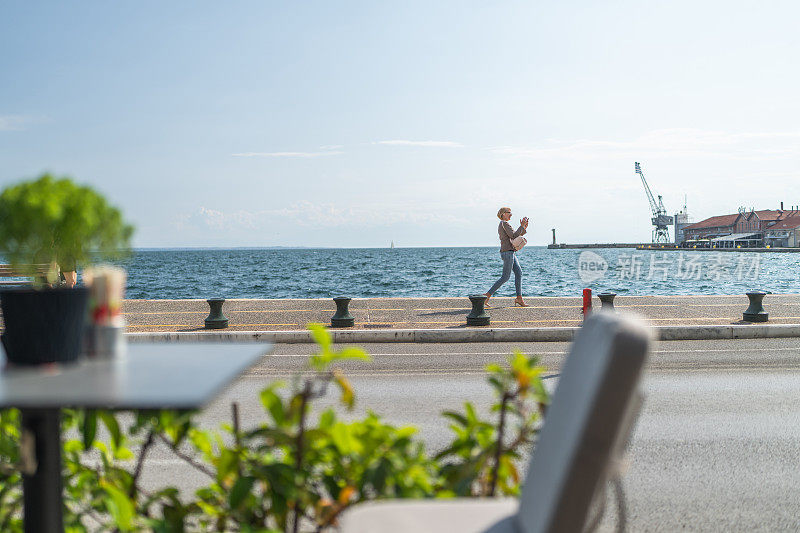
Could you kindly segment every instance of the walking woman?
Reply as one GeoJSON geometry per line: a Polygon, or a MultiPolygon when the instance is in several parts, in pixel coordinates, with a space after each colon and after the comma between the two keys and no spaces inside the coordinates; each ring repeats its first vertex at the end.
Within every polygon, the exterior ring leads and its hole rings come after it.
{"type": "Polygon", "coordinates": [[[516,298],[514,302],[515,306],[527,307],[528,305],[523,300],[521,287],[522,277],[522,271],[513,246],[511,240],[526,233],[529,221],[527,217],[520,219],[520,226],[515,232],[509,222],[512,215],[511,209],[507,207],[501,207],[497,214],[501,221],[498,227],[498,231],[501,245],[500,250],[500,254],[503,261],[503,270],[500,278],[489,290],[485,295],[487,298],[486,303],[486,307],[492,307],[487,304],[492,295],[510,278],[511,272],[513,270],[515,277],[516,298]]]}

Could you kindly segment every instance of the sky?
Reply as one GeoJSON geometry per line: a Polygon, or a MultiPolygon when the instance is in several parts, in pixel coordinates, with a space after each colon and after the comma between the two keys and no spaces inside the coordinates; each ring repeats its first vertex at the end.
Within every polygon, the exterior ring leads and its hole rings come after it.
{"type": "Polygon", "coordinates": [[[648,242],[651,236],[650,207],[633,163],[638,160],[652,189],[672,214],[686,206],[693,221],[746,208],[771,209],[800,205],[800,32],[800,3],[793,1],[510,1],[106,2],[0,1],[0,188],[48,172],[96,187],[136,228],[135,247],[329,246],[333,247],[497,246],[497,211],[501,206],[512,207],[514,221],[529,216],[529,244],[549,244],[555,227],[558,242],[648,242]]]}

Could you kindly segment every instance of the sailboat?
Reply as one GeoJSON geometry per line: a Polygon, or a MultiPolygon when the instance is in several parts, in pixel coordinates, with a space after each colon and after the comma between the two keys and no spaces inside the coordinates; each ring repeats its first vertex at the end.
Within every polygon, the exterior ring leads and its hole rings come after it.
{"type": "Polygon", "coordinates": [[[394,243],[392,239],[390,246],[390,249],[394,249],[395,245],[394,247],[394,243]]]}

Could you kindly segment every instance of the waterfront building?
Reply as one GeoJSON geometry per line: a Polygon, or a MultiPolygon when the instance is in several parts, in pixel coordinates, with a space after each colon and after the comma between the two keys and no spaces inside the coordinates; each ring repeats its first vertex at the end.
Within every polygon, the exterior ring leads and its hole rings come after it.
{"type": "Polygon", "coordinates": [[[674,218],[675,236],[674,243],[682,243],[685,239],[684,232],[684,228],[690,224],[689,216],[684,205],[684,209],[675,214],[674,218]]]}
{"type": "Polygon", "coordinates": [[[739,213],[712,217],[683,227],[683,240],[679,241],[683,246],[731,248],[739,247],[782,246],[800,247],[800,240],[797,229],[800,224],[793,226],[795,218],[800,222],[800,210],[793,208],[792,209],[764,210],[759,211],[740,209],[739,213]]]}
{"type": "Polygon", "coordinates": [[[764,244],[773,247],[800,247],[800,216],[795,216],[779,221],[764,231],[764,244]]]}
{"type": "Polygon", "coordinates": [[[703,246],[707,245],[711,239],[732,234],[737,220],[740,214],[734,214],[732,215],[724,215],[711,217],[701,221],[683,227],[684,243],[703,246]]]}

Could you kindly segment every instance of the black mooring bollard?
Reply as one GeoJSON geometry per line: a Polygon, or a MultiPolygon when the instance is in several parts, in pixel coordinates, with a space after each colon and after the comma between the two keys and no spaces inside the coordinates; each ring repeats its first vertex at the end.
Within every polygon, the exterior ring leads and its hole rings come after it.
{"type": "Polygon", "coordinates": [[[750,322],[767,322],[769,314],[764,310],[762,302],[764,297],[767,293],[763,291],[754,291],[746,293],[749,299],[749,306],[743,314],[743,320],[750,322]]]}
{"type": "Polygon", "coordinates": [[[206,300],[210,307],[210,314],[205,320],[205,329],[223,329],[228,327],[230,321],[223,315],[222,308],[225,299],[221,298],[214,298],[206,300]]]}
{"type": "Polygon", "coordinates": [[[349,311],[349,303],[351,302],[351,298],[347,297],[334,297],[333,299],[336,304],[337,309],[334,315],[331,319],[331,327],[354,327],[354,318],[349,311]]]}
{"type": "Polygon", "coordinates": [[[485,303],[488,298],[484,295],[470,295],[469,298],[472,304],[472,309],[466,318],[467,326],[486,326],[490,324],[490,317],[485,310],[485,303]]]}
{"type": "Polygon", "coordinates": [[[615,311],[614,303],[614,299],[617,293],[607,292],[599,293],[598,296],[601,302],[601,310],[608,310],[615,311]]]}

